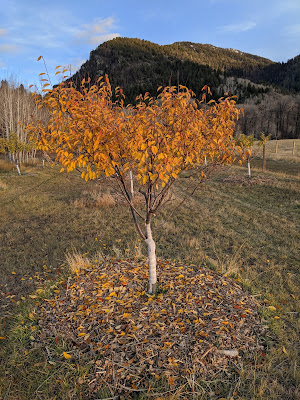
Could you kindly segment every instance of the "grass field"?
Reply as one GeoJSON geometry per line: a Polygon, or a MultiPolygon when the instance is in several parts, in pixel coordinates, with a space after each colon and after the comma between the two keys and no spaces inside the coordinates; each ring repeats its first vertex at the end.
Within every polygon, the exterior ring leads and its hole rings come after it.
{"type": "MultiPolygon", "coordinates": [[[[104,181],[84,183],[77,174],[59,174],[57,167],[26,166],[21,177],[6,163],[0,159],[0,269],[0,398],[9,400],[46,399],[87,399],[82,383],[88,376],[89,365],[72,364],[60,356],[67,346],[63,339],[49,344],[47,352],[36,344],[35,335],[39,328],[34,312],[43,298],[51,295],[70,273],[70,267],[76,269],[76,263],[97,264],[96,260],[113,258],[142,259],[146,256],[146,248],[136,234],[127,208],[113,188],[104,181]],[[48,351],[57,354],[56,360],[49,363],[48,351]]],[[[183,205],[162,225],[169,210],[158,216],[154,224],[158,258],[184,262],[212,268],[222,274],[229,274],[261,302],[260,313],[269,329],[265,339],[266,347],[264,360],[241,368],[234,390],[230,384],[224,386],[221,382],[206,382],[201,399],[300,399],[298,360],[299,356],[299,253],[300,168],[299,157],[300,140],[296,140],[296,153],[292,156],[292,141],[279,141],[278,154],[273,154],[274,141],[267,145],[267,171],[262,173],[259,155],[252,161],[253,177],[250,181],[246,178],[246,168],[237,166],[224,170],[202,186],[202,190],[198,192],[183,205]]],[[[188,181],[182,176],[174,190],[175,203],[180,200],[188,181]]],[[[120,398],[103,393],[94,398],[120,398]]],[[[177,399],[169,395],[156,398],[177,399]]]]}

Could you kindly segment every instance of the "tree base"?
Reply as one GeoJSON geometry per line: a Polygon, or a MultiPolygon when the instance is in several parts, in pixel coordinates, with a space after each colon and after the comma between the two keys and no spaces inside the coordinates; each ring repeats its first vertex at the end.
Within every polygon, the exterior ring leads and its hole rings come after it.
{"type": "Polygon", "coordinates": [[[151,291],[150,289],[150,285],[148,282],[148,286],[147,290],[149,294],[154,294],[156,293],[158,288],[158,284],[156,283],[151,285],[152,287],[151,291]]]}

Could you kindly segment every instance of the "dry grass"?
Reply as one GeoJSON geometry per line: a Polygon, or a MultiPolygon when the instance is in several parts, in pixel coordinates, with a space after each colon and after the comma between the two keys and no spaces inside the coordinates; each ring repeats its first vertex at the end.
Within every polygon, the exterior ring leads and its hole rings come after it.
{"type": "MultiPolygon", "coordinates": [[[[300,161],[300,139],[286,139],[282,140],[269,140],[266,145],[266,154],[268,158],[277,160],[281,159],[286,160],[292,160],[298,162],[300,161]],[[295,142],[295,147],[293,146],[295,142]]],[[[255,145],[254,151],[258,153],[258,156],[262,157],[262,147],[255,145]]]]}
{"type": "MultiPolygon", "coordinates": [[[[127,206],[117,198],[114,189],[101,182],[101,196],[95,189],[93,182],[84,183],[76,174],[58,174],[56,169],[33,167],[25,169],[23,177],[18,177],[15,171],[7,172],[0,164],[1,181],[6,188],[0,191],[0,258],[1,270],[0,295],[0,337],[6,337],[0,340],[0,397],[8,400],[47,399],[86,399],[86,381],[93,364],[77,362],[73,365],[60,355],[69,348],[67,342],[61,337],[47,343],[49,354],[37,346],[34,339],[38,326],[34,311],[43,298],[54,295],[60,282],[66,282],[71,269],[84,271],[87,265],[99,262],[101,257],[115,259],[128,257],[139,258],[146,256],[146,248],[136,235],[127,206]],[[114,202],[102,203],[104,194],[113,196],[114,202]],[[75,208],[76,201],[90,200],[75,208]]],[[[299,330],[299,204],[300,180],[296,173],[300,163],[290,160],[268,160],[266,176],[270,178],[249,186],[240,184],[241,178],[223,182],[226,176],[242,177],[247,174],[246,168],[235,167],[209,182],[176,212],[161,228],[157,228],[164,220],[167,210],[153,223],[158,257],[212,268],[222,273],[232,274],[248,290],[267,306],[260,311],[270,329],[266,339],[266,355],[264,360],[240,366],[239,376],[231,375],[222,381],[198,381],[203,399],[233,398],[238,399],[296,399],[299,395],[299,371],[297,367],[299,330]],[[269,305],[276,308],[276,312],[268,309],[269,305]]],[[[175,203],[181,199],[183,189],[190,183],[183,177],[174,190],[175,203]]],[[[97,398],[111,398],[110,392],[103,390],[97,398]]],[[[135,398],[148,398],[136,393],[135,398]]],[[[168,397],[176,400],[176,393],[168,397]]],[[[165,382],[159,382],[162,391],[165,382]]],[[[253,176],[258,174],[254,167],[253,176]]]]}
{"type": "Polygon", "coordinates": [[[0,157],[0,170],[2,174],[6,174],[4,173],[15,171],[17,173],[15,165],[11,163],[5,159],[1,159],[0,157]]]}
{"type": "Polygon", "coordinates": [[[84,270],[91,267],[91,260],[87,257],[78,252],[76,249],[71,252],[68,251],[65,256],[67,265],[71,273],[75,274],[84,270]]]}
{"type": "Polygon", "coordinates": [[[1,180],[0,181],[0,190],[6,190],[7,188],[7,184],[5,183],[1,180]]]}
{"type": "Polygon", "coordinates": [[[267,142],[267,150],[269,154],[269,157],[273,157],[276,159],[280,158],[284,158],[286,160],[291,159],[298,162],[300,161],[300,139],[286,139],[288,140],[283,140],[277,141],[277,145],[275,140],[267,142]],[[277,154],[276,151],[276,146],[277,148],[277,154]]]}

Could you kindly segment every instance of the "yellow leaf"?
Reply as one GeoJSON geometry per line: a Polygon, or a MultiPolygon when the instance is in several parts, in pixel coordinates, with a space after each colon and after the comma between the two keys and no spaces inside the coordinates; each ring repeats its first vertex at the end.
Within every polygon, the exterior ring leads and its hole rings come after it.
{"type": "Polygon", "coordinates": [[[66,359],[70,359],[72,356],[69,354],[65,352],[63,352],[63,357],[66,359]]]}
{"type": "Polygon", "coordinates": [[[3,337],[0,337],[0,340],[5,340],[7,338],[3,337]]]}
{"type": "Polygon", "coordinates": [[[267,308],[271,311],[276,311],[276,308],[274,306],[270,306],[267,308]]]}
{"type": "Polygon", "coordinates": [[[43,57],[41,56],[39,56],[37,60],[38,61],[43,57]]]}
{"type": "Polygon", "coordinates": [[[80,327],[76,328],[76,330],[80,330],[85,328],[82,326],[78,326],[80,327]]]}
{"type": "Polygon", "coordinates": [[[29,313],[28,316],[30,320],[34,320],[34,315],[31,313],[29,313]]]}
{"type": "Polygon", "coordinates": [[[156,146],[152,146],[151,149],[153,154],[156,155],[158,151],[158,148],[156,146]]]}
{"type": "Polygon", "coordinates": [[[131,318],[131,314],[129,313],[124,313],[123,316],[123,318],[131,318]]]}
{"type": "Polygon", "coordinates": [[[84,332],[82,332],[78,334],[78,337],[81,337],[86,335],[86,333],[84,332]]]}
{"type": "Polygon", "coordinates": [[[35,295],[30,295],[28,296],[32,299],[36,299],[38,297],[35,295]]]}

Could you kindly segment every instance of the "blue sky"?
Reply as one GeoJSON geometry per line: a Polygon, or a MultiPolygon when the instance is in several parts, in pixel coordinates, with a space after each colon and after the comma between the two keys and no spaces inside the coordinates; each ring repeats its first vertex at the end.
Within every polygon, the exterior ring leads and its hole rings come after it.
{"type": "Polygon", "coordinates": [[[12,76],[20,82],[28,85],[38,81],[38,74],[44,71],[43,63],[35,61],[41,54],[45,58],[49,72],[53,74],[56,65],[72,65],[72,73],[88,58],[90,52],[103,42],[118,36],[146,39],[159,44],[168,44],[178,41],[187,41],[212,44],[220,47],[233,48],[246,52],[259,55],[277,61],[285,61],[300,54],[300,0],[147,0],[64,0],[0,0],[0,79],[6,79],[12,76]]]}

